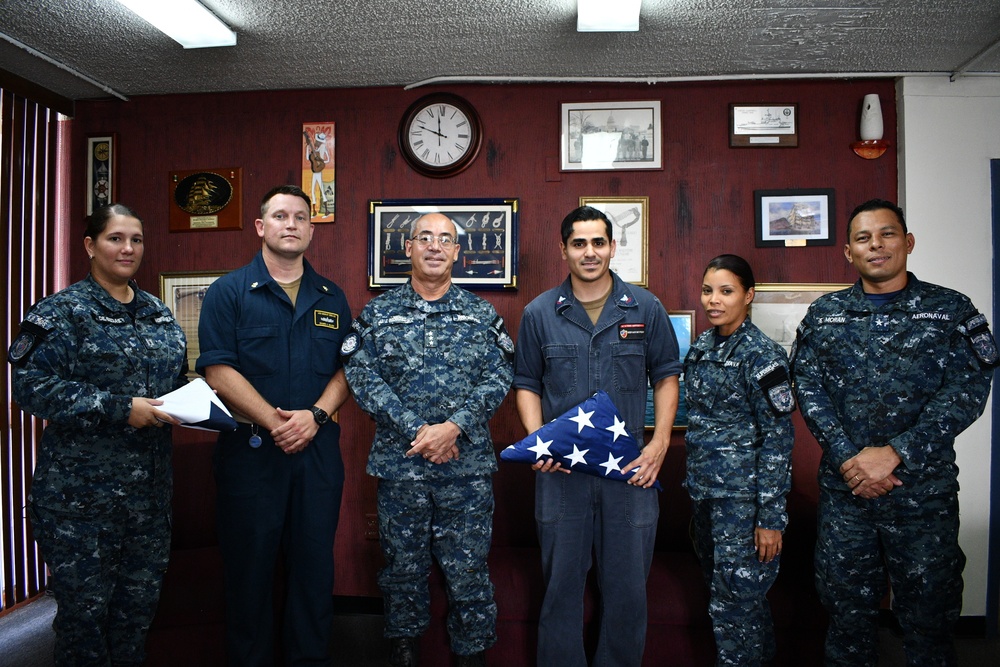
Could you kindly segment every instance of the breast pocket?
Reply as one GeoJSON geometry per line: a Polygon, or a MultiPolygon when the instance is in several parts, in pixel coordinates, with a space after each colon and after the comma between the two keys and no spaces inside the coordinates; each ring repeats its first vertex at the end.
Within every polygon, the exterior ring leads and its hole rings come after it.
{"type": "Polygon", "coordinates": [[[545,361],[545,367],[543,382],[548,393],[559,396],[569,394],[575,391],[577,386],[578,364],[577,344],[552,344],[543,346],[542,350],[545,361]]]}
{"type": "Polygon", "coordinates": [[[645,365],[645,350],[642,343],[612,343],[613,376],[615,388],[620,393],[630,393],[645,392],[647,385],[647,375],[645,365]]]}
{"type": "Polygon", "coordinates": [[[344,336],[342,330],[316,326],[311,329],[311,364],[314,372],[319,376],[329,378],[339,369],[338,363],[340,346],[344,336]]]}
{"type": "Polygon", "coordinates": [[[273,375],[277,372],[278,364],[284,360],[277,358],[278,353],[277,346],[279,335],[278,327],[272,326],[239,327],[236,332],[239,352],[239,357],[241,373],[248,378],[259,378],[273,375]]]}

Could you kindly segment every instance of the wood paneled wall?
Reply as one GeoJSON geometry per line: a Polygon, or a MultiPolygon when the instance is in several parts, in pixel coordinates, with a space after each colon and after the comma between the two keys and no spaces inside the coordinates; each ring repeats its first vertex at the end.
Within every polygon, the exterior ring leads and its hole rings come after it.
{"type": "MultiPolygon", "coordinates": [[[[854,278],[841,252],[848,211],[871,196],[896,199],[897,163],[894,148],[876,161],[860,160],[848,146],[857,139],[862,96],[880,93],[887,141],[896,146],[894,86],[890,79],[873,80],[691,83],[664,85],[473,85],[421,89],[373,88],[137,97],[129,101],[80,102],[72,124],[73,142],[71,278],[80,279],[88,269],[82,245],[85,137],[89,134],[118,133],[119,200],[135,208],[144,219],[147,250],[138,278],[143,287],[157,293],[160,271],[229,270],[245,264],[260,245],[252,226],[262,194],[274,184],[301,182],[302,122],[336,121],[336,224],[318,226],[308,258],[318,270],[344,287],[355,315],[374,294],[367,289],[367,200],[397,198],[518,197],[521,203],[519,290],[485,293],[516,336],[522,308],[534,296],[565,278],[559,251],[559,221],[585,195],[649,196],[649,287],[671,309],[699,309],[700,278],[705,262],[720,252],[735,252],[751,261],[759,282],[851,282],[854,278]],[[665,165],[663,171],[559,172],[560,102],[661,99],[665,165]],[[453,178],[437,180],[416,175],[400,157],[396,137],[399,122],[410,102],[439,89],[460,94],[477,108],[486,134],[480,155],[468,170],[453,178]],[[754,189],[835,188],[837,245],[789,249],[754,247],[754,189]],[[169,171],[229,166],[243,167],[243,231],[168,233],[169,171]],[[728,148],[730,103],[798,103],[800,135],[798,148],[728,148]]],[[[374,424],[351,403],[342,412],[344,458],[348,473],[337,550],[337,594],[378,595],[374,572],[380,559],[377,542],[364,540],[365,514],[374,513],[374,481],[363,473],[374,424]]],[[[524,436],[509,396],[491,424],[496,441],[505,444],[524,436]]],[[[816,446],[801,429],[796,440],[816,446]]],[[[699,311],[697,330],[708,325],[699,311]]]]}

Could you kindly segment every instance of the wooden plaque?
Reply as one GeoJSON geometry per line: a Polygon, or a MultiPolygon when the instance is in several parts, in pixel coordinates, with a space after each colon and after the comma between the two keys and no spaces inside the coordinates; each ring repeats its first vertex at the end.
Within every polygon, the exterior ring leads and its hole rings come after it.
{"type": "Polygon", "coordinates": [[[169,172],[169,195],[170,199],[169,232],[242,230],[242,168],[235,167],[169,172]]]}

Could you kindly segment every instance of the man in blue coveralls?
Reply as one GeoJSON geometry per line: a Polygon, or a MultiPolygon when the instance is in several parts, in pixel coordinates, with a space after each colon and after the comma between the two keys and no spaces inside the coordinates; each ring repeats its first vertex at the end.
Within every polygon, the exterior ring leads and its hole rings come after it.
{"type": "Polygon", "coordinates": [[[206,293],[199,324],[200,354],[196,367],[236,416],[239,426],[235,432],[220,434],[214,456],[217,487],[217,523],[225,573],[227,655],[229,664],[252,667],[274,664],[272,588],[277,555],[282,552],[287,579],[287,593],[282,635],[285,665],[328,665],[332,616],[333,548],[345,475],[339,446],[340,426],[332,418],[349,394],[338,351],[353,318],[341,288],[315,272],[304,257],[313,235],[310,198],[297,186],[278,186],[265,195],[255,227],[263,248],[251,263],[218,279],[206,293]]]}
{"type": "MultiPolygon", "coordinates": [[[[626,483],[580,474],[543,474],[536,476],[536,518],[546,590],[539,623],[538,665],[582,666],[587,664],[583,643],[583,594],[592,551],[596,552],[598,577],[602,599],[600,629],[594,666],[641,664],[647,623],[646,582],[652,558],[659,510],[657,493],[652,489],[665,456],[678,404],[680,364],[677,340],[662,303],[647,290],[623,282],[609,267],[616,248],[609,219],[602,211],[584,206],[569,213],[561,224],[561,250],[570,275],[561,285],[538,296],[524,309],[516,348],[514,382],[518,414],[529,434],[601,390],[606,391],[625,420],[627,429],[637,442],[643,442],[647,381],[653,385],[655,431],[637,459],[623,462],[622,470],[638,470],[626,483]]],[[[552,459],[546,459],[534,467],[541,472],[570,472],[552,459]]]]}

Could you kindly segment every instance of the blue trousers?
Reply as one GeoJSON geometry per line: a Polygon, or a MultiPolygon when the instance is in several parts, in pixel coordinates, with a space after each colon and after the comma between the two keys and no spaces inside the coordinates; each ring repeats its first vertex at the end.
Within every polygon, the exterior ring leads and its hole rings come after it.
{"type": "Polygon", "coordinates": [[[873,667],[877,664],[877,617],[879,604],[886,592],[887,574],[894,594],[893,608],[903,631],[903,644],[908,667],[953,666],[957,664],[952,632],[961,612],[965,556],[958,544],[959,512],[957,493],[914,497],[901,487],[875,500],[858,499],[847,492],[820,487],[818,536],[815,557],[817,590],[831,618],[826,641],[826,664],[832,666],[873,667]]]}
{"type": "Polygon", "coordinates": [[[459,655],[468,655],[487,649],[495,643],[497,608],[493,598],[494,588],[488,573],[487,558],[491,543],[494,502],[491,476],[484,475],[475,477],[460,477],[437,480],[380,480],[377,493],[380,540],[386,564],[377,577],[385,605],[385,636],[390,637],[419,637],[427,628],[430,620],[428,582],[432,556],[436,559],[445,577],[449,604],[447,625],[452,651],[459,655]]]}
{"type": "Polygon", "coordinates": [[[646,583],[652,559],[659,510],[658,492],[579,473],[549,473],[536,475],[536,496],[535,515],[541,551],[543,575],[546,588],[540,616],[537,665],[574,667],[588,665],[583,644],[583,599],[587,575],[592,563],[592,553],[596,554],[597,578],[600,589],[600,623],[598,644],[593,663],[595,667],[638,666],[642,662],[647,622],[646,583]]]}
{"type": "Polygon", "coordinates": [[[710,591],[709,613],[712,619],[717,651],[717,666],[757,667],[774,657],[775,649],[772,617],[766,595],[777,577],[779,566],[779,557],[768,563],[760,563],[754,543],[757,513],[754,500],[727,498],[699,500],[693,503],[692,523],[694,546],[710,591]]]}
{"type": "Polygon", "coordinates": [[[226,645],[229,664],[244,667],[266,667],[274,664],[274,603],[272,594],[278,555],[282,553],[287,591],[282,629],[282,641],[285,667],[330,664],[330,634],[333,616],[334,538],[338,523],[344,475],[339,446],[340,426],[329,421],[303,451],[289,456],[280,450],[265,431],[258,432],[263,442],[259,448],[249,447],[250,427],[242,425],[232,433],[221,433],[214,455],[217,490],[217,527],[224,565],[226,608],[226,645]]]}
{"type": "Polygon", "coordinates": [[[32,505],[30,516],[35,539],[52,574],[49,586],[57,602],[57,612],[53,625],[55,632],[54,663],[57,667],[139,667],[144,659],[146,636],[156,610],[163,576],[168,564],[170,545],[170,516],[168,508],[158,512],[126,513],[116,517],[96,516],[86,517],[32,505]]]}

